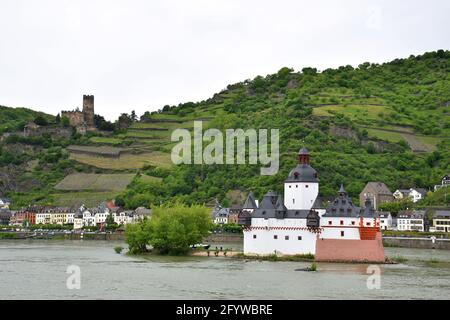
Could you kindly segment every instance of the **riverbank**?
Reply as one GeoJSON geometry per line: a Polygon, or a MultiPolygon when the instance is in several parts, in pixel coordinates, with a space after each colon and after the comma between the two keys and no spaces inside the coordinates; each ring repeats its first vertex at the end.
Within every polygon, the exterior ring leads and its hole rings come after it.
{"type": "MultiPolygon", "coordinates": [[[[48,240],[78,240],[125,241],[125,237],[124,233],[95,233],[91,232],[77,233],[33,232],[17,232],[9,231],[7,232],[0,232],[0,240],[21,240],[25,239],[48,240]]],[[[403,237],[383,236],[383,243],[384,247],[393,247],[410,248],[427,249],[450,250],[450,239],[442,238],[438,238],[434,240],[430,237],[403,237]]],[[[243,245],[243,235],[239,234],[212,234],[203,240],[205,244],[209,244],[213,247],[219,244],[225,244],[230,245],[234,244],[239,247],[243,245]]]]}

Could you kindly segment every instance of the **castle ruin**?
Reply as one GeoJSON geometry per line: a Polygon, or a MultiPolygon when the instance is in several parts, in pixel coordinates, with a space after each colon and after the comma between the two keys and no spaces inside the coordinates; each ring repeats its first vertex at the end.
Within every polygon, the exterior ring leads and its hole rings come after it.
{"type": "Polygon", "coordinates": [[[78,108],[71,111],[61,111],[61,117],[68,117],[70,125],[76,128],[78,132],[83,134],[87,131],[91,131],[96,130],[94,120],[94,95],[83,95],[83,108],[81,112],[78,108]]]}

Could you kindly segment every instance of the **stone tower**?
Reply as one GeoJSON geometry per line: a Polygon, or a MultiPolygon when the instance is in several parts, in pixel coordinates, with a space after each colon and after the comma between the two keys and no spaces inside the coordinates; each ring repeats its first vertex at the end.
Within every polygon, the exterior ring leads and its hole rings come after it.
{"type": "Polygon", "coordinates": [[[90,128],[94,127],[94,96],[92,95],[83,95],[83,110],[84,120],[86,124],[87,127],[90,128]]]}

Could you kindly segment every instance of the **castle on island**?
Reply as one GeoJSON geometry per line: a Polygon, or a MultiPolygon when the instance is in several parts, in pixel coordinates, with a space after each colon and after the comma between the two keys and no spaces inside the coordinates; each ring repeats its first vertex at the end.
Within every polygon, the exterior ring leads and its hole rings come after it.
{"type": "Polygon", "coordinates": [[[310,153],[303,147],[298,154],[298,165],[292,169],[284,183],[284,197],[272,191],[268,192],[258,204],[250,191],[238,222],[244,225],[244,253],[261,255],[276,254],[290,255],[305,254],[314,254],[317,261],[385,262],[385,260],[380,228],[380,219],[378,214],[374,209],[370,199],[366,199],[363,207],[355,206],[342,185],[334,201],[325,209],[319,200],[319,180],[317,171],[310,165],[310,153]]]}

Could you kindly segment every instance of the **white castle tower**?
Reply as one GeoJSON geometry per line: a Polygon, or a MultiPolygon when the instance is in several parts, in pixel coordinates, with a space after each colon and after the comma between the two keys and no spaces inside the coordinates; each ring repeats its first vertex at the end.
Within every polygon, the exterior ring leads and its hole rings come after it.
{"type": "Polygon", "coordinates": [[[298,164],[290,173],[284,184],[284,205],[289,210],[310,210],[313,206],[319,192],[319,179],[316,170],[309,165],[309,160],[310,156],[308,151],[306,148],[302,148],[298,154],[298,164]]]}

